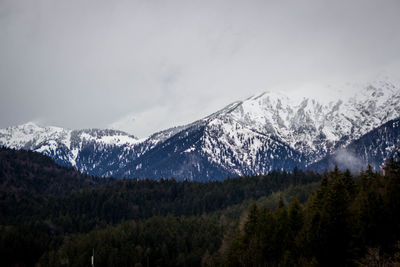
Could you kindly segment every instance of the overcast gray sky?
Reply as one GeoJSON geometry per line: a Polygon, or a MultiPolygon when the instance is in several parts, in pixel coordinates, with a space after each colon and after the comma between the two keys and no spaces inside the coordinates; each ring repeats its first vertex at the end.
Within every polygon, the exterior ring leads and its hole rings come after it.
{"type": "Polygon", "coordinates": [[[122,0],[0,0],[0,128],[35,120],[44,124],[76,129],[97,127],[103,128],[122,120],[131,124],[130,132],[140,137],[168,127],[193,121],[209,114],[229,103],[263,91],[278,88],[286,91],[312,83],[328,84],[332,82],[361,80],[386,71],[397,74],[400,66],[400,1],[396,0],[276,1],[228,0],[176,1],[150,0],[144,1],[122,0]]]}

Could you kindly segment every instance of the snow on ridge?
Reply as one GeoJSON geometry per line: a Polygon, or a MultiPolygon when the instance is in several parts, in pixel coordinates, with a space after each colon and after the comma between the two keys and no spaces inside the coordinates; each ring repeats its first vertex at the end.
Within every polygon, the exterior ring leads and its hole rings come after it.
{"type": "Polygon", "coordinates": [[[58,127],[50,126],[45,127],[39,126],[33,122],[29,122],[24,124],[16,126],[12,126],[5,129],[0,129],[0,145],[16,149],[26,148],[26,144],[30,144],[31,147],[39,145],[41,143],[50,139],[59,139],[68,131],[58,127]]]}
{"type": "MultiPolygon", "coordinates": [[[[143,142],[143,139],[138,139],[131,135],[121,133],[123,132],[119,132],[112,134],[103,134],[101,135],[91,134],[89,129],[80,133],[80,137],[82,140],[89,141],[93,141],[107,145],[115,145],[119,146],[126,145],[130,145],[132,146],[140,143],[143,142]]],[[[96,131],[100,131],[102,130],[98,130],[96,131]]]]}
{"type": "MultiPolygon", "coordinates": [[[[309,163],[319,159],[338,148],[346,145],[373,129],[392,119],[400,117],[400,87],[388,81],[377,81],[361,85],[347,84],[339,90],[349,90],[355,93],[351,98],[349,93],[342,98],[337,92],[335,101],[321,101],[317,98],[288,93],[266,92],[250,97],[245,100],[235,102],[208,116],[192,123],[158,132],[147,138],[139,139],[122,131],[93,129],[83,130],[68,130],[57,127],[44,127],[31,123],[0,130],[0,144],[9,147],[31,149],[50,155],[60,157],[74,166],[88,172],[102,164],[103,157],[108,160],[108,153],[112,154],[114,162],[107,162],[108,166],[124,166],[175,135],[187,136],[191,132],[203,129],[199,144],[189,146],[183,153],[191,154],[199,152],[216,165],[239,175],[245,174],[247,169],[256,173],[264,173],[271,170],[276,161],[292,160],[300,163],[305,158],[309,163]],[[94,153],[99,153],[101,159],[95,162],[91,155],[81,155],[80,151],[85,147],[90,150],[94,146],[94,153]],[[285,153],[287,157],[281,158],[285,153]]],[[[108,175],[112,175],[112,170],[106,170],[108,175]]],[[[335,92],[336,88],[332,87],[330,92],[335,92]]]]}
{"type": "Polygon", "coordinates": [[[53,157],[57,155],[61,161],[69,162],[71,166],[76,167],[80,151],[84,143],[89,142],[93,142],[99,145],[115,146],[132,148],[145,141],[120,131],[91,129],[87,130],[70,130],[52,126],[40,126],[33,122],[29,122],[24,124],[16,126],[12,126],[5,129],[0,129],[0,145],[15,149],[27,149],[42,153],[53,157]]]}
{"type": "Polygon", "coordinates": [[[255,158],[262,146],[262,142],[266,142],[263,136],[274,136],[293,149],[309,157],[311,161],[315,161],[340,146],[344,146],[375,128],[392,119],[400,117],[400,88],[387,81],[369,83],[361,85],[348,84],[341,89],[353,90],[353,98],[348,94],[341,99],[336,94],[336,101],[325,102],[310,98],[303,97],[300,99],[295,95],[273,92],[266,92],[250,97],[243,101],[234,103],[235,109],[225,108],[213,114],[207,125],[209,131],[205,141],[203,150],[215,163],[233,165],[232,160],[223,155],[221,151],[231,151],[233,160],[249,168],[254,167],[255,158]],[[343,137],[348,139],[343,141],[343,137]]]}

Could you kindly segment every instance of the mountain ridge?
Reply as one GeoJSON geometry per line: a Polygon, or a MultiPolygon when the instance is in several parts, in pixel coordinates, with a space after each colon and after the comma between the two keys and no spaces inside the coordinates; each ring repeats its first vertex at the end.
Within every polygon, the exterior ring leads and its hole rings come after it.
{"type": "MultiPolygon", "coordinates": [[[[170,128],[153,134],[149,138],[138,139],[134,136],[123,131],[106,129],[68,130],[57,127],[41,127],[33,123],[8,128],[0,130],[0,145],[12,148],[33,150],[50,156],[59,164],[73,167],[93,175],[138,178],[152,178],[156,179],[173,177],[180,180],[221,180],[227,177],[265,173],[275,170],[284,170],[289,171],[295,167],[306,168],[343,149],[388,122],[400,118],[400,87],[388,81],[378,81],[366,85],[352,97],[324,103],[311,98],[293,99],[283,93],[266,92],[229,104],[220,110],[189,124],[170,128]]],[[[398,139],[392,138],[379,146],[398,146],[398,139]]],[[[380,166],[374,162],[373,166],[380,166]]]]}

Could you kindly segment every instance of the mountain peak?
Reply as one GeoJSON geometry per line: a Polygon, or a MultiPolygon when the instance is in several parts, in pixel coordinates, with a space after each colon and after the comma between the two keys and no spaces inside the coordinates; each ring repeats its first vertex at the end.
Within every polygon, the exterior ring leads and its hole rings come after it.
{"type": "MultiPolygon", "coordinates": [[[[291,170],[294,166],[305,167],[343,148],[390,121],[400,117],[400,87],[389,81],[376,81],[363,84],[347,84],[342,87],[329,87],[333,96],[331,102],[321,101],[312,95],[303,94],[300,89],[296,94],[289,91],[285,93],[267,91],[240,101],[233,102],[222,109],[204,118],[189,124],[161,131],[141,140],[122,131],[94,129],[78,130],[67,130],[56,127],[42,127],[33,122],[0,130],[0,145],[13,148],[22,148],[37,151],[51,156],[60,164],[72,166],[94,175],[104,176],[111,175],[122,177],[146,177],[150,178],[173,177],[180,179],[222,179],[228,175],[247,175],[268,172],[272,170],[291,170]],[[344,96],[339,92],[347,92],[344,96]]],[[[383,151],[394,144],[395,136],[385,136],[380,142],[383,151]]]]}

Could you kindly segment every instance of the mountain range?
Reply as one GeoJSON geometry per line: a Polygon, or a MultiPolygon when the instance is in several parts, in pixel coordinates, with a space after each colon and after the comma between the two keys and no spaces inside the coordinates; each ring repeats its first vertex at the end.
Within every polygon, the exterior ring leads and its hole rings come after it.
{"type": "Polygon", "coordinates": [[[204,118],[187,125],[171,128],[154,134],[147,138],[139,139],[132,135],[119,130],[99,129],[71,130],[49,126],[43,127],[31,122],[21,125],[0,129],[0,145],[10,148],[31,150],[45,154],[51,157],[60,165],[73,167],[83,172],[98,176],[159,179],[172,177],[178,180],[195,180],[199,181],[220,180],[230,177],[265,173],[275,170],[291,171],[295,167],[320,171],[324,171],[339,163],[346,163],[341,165],[354,170],[364,169],[368,163],[378,170],[387,158],[394,155],[400,144],[400,87],[387,79],[364,84],[353,96],[326,102],[304,97],[295,97],[282,93],[268,92],[240,101],[235,102],[204,118]]]}

